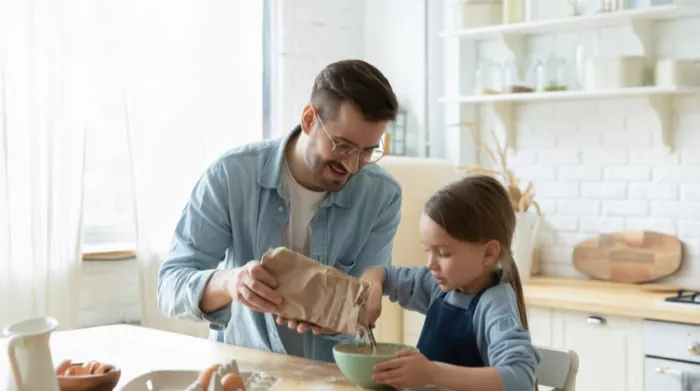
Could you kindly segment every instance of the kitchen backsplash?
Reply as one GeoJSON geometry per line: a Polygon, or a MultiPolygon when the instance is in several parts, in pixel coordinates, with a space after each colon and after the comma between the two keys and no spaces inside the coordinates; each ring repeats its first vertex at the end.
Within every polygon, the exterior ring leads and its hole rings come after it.
{"type": "Polygon", "coordinates": [[[511,166],[523,180],[533,180],[536,193],[535,198],[540,204],[547,223],[541,251],[542,272],[549,275],[573,277],[584,277],[573,268],[572,259],[573,248],[578,242],[602,232],[642,229],[658,231],[678,236],[685,244],[684,265],[669,281],[700,289],[700,95],[675,98],[676,118],[672,139],[676,149],[669,154],[657,140],[659,136],[652,114],[643,98],[520,105],[516,112],[517,150],[511,154],[511,166]]]}

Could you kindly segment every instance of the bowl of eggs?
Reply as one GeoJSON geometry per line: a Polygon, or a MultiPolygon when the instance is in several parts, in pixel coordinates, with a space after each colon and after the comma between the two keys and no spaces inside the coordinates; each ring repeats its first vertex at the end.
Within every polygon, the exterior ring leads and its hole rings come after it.
{"type": "Polygon", "coordinates": [[[56,373],[58,380],[60,391],[112,391],[118,383],[121,375],[121,370],[110,364],[94,361],[73,363],[71,360],[64,360],[56,367],[56,373]]]}

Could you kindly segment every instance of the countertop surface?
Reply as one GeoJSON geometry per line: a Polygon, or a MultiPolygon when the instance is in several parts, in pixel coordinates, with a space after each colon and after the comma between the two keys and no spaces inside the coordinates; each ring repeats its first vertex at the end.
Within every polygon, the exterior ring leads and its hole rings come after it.
{"type": "MultiPolygon", "coordinates": [[[[321,390],[328,391],[361,389],[346,381],[336,365],[289,356],[234,346],[199,338],[136,326],[124,325],[115,325],[75,330],[54,332],[49,342],[55,366],[64,359],[70,359],[74,362],[82,362],[94,360],[115,365],[121,369],[122,375],[115,391],[120,389],[137,376],[155,370],[202,370],[213,364],[228,362],[232,359],[236,359],[241,371],[262,371],[275,377],[278,381],[273,388],[277,391],[296,390],[321,390]]],[[[7,360],[4,354],[0,356],[0,385],[7,385],[7,360]]],[[[0,339],[0,350],[5,351],[7,339],[0,339]]],[[[413,391],[435,389],[430,387],[414,388],[413,391]]]]}
{"type": "Polygon", "coordinates": [[[526,305],[530,306],[586,312],[592,314],[627,316],[628,317],[695,324],[700,324],[700,305],[695,306],[681,307],[677,305],[660,305],[664,298],[676,295],[674,291],[656,292],[647,290],[641,285],[625,284],[594,280],[549,277],[545,276],[533,276],[528,283],[523,286],[526,305]]]}

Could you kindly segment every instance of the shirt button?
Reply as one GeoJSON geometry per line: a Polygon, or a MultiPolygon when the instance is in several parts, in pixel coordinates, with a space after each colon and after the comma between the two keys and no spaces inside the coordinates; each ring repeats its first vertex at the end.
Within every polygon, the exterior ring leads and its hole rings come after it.
{"type": "Polygon", "coordinates": [[[279,206],[278,209],[279,212],[284,212],[284,208],[283,206],[279,206]]]}

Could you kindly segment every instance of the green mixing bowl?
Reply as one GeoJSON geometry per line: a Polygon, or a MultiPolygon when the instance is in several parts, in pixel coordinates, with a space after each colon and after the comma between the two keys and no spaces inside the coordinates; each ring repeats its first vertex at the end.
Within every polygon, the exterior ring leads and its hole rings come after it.
{"type": "Polygon", "coordinates": [[[340,344],[334,347],[333,354],[337,365],[344,376],[352,383],[366,389],[375,389],[392,388],[388,385],[375,383],[372,379],[374,365],[380,362],[389,360],[395,357],[396,352],[405,349],[411,349],[415,350],[417,348],[406,345],[386,343],[377,343],[376,352],[373,353],[371,346],[365,343],[340,344]]]}

